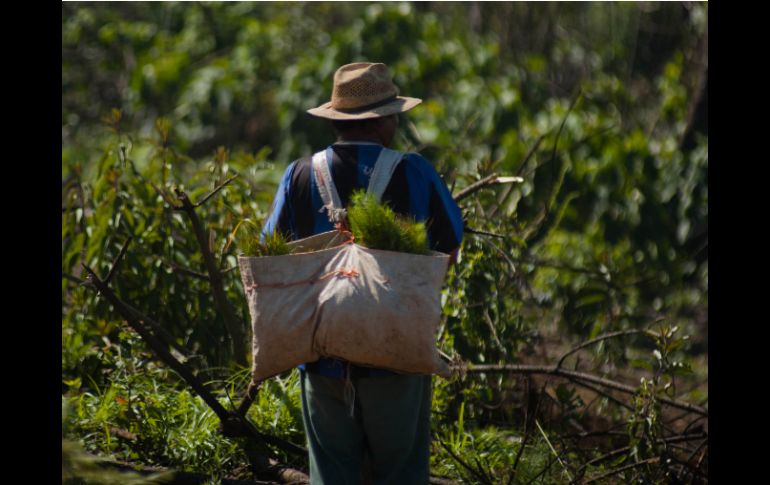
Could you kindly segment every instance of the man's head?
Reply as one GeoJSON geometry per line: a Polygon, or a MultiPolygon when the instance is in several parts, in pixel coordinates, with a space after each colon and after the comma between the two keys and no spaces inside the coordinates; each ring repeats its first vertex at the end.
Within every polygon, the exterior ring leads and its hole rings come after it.
{"type": "Polygon", "coordinates": [[[385,64],[360,62],[342,66],[335,73],[331,101],[307,111],[312,115],[332,120],[340,138],[351,140],[357,136],[368,135],[375,137],[384,145],[388,145],[392,142],[398,122],[397,114],[410,110],[423,100],[416,98],[398,96],[398,88],[393,84],[391,72],[385,64]]]}

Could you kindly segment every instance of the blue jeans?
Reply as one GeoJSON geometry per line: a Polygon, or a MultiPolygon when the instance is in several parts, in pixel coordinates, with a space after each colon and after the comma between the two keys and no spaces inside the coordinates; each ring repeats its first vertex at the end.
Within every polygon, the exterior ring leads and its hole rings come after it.
{"type": "Polygon", "coordinates": [[[364,479],[364,457],[366,453],[373,484],[424,485],[429,483],[431,382],[430,375],[397,375],[385,377],[354,377],[348,381],[327,377],[309,371],[301,371],[301,390],[303,417],[308,442],[311,485],[359,485],[364,479]]]}

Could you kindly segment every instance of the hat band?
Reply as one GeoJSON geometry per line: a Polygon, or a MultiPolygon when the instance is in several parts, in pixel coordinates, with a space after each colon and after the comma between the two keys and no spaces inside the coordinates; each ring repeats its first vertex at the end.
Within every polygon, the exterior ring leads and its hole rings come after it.
{"type": "Polygon", "coordinates": [[[393,95],[380,101],[361,107],[353,108],[333,108],[334,110],[346,113],[355,114],[361,112],[368,111],[375,108],[388,104],[397,99],[397,95],[393,95]]]}

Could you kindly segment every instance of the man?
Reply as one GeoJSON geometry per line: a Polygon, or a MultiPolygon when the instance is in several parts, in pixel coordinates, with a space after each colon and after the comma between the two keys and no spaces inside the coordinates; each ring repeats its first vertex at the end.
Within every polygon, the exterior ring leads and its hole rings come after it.
{"type": "MultiPolygon", "coordinates": [[[[358,366],[335,359],[324,358],[300,367],[303,419],[308,441],[311,483],[316,484],[359,484],[363,475],[362,468],[366,456],[373,484],[428,484],[429,477],[431,377],[426,375],[404,375],[386,370],[358,366]]],[[[347,206],[351,193],[357,189],[366,189],[376,161],[381,151],[392,144],[398,127],[398,113],[406,112],[420,103],[420,99],[400,96],[387,66],[380,63],[355,63],[340,67],[335,74],[331,101],[308,111],[312,115],[331,120],[339,139],[326,150],[331,175],[343,206],[347,206]]],[[[460,212],[446,186],[428,161],[415,152],[402,156],[381,198],[396,212],[425,222],[432,249],[455,255],[462,239],[463,225],[460,212]]],[[[271,214],[265,225],[265,233],[279,231],[294,240],[331,230],[334,226],[325,210],[309,156],[289,164],[278,189],[271,214]]]]}

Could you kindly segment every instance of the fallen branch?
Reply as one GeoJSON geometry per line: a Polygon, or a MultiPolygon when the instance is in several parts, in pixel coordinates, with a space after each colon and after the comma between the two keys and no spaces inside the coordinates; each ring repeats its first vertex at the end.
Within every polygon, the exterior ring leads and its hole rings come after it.
{"type": "MultiPolygon", "coordinates": [[[[244,417],[226,410],[190,369],[172,355],[167,348],[168,344],[162,341],[145,327],[145,323],[149,320],[121,300],[94,272],[90,267],[82,265],[89,275],[89,281],[97,290],[100,294],[112,304],[116,311],[122,315],[130,326],[137,332],[156,354],[163,361],[183,378],[214,412],[219,418],[225,428],[231,429],[235,427],[242,431],[243,435],[254,438],[257,443],[266,443],[277,447],[288,453],[305,456],[305,449],[276,437],[260,433],[253,424],[244,417]]],[[[262,448],[265,452],[269,450],[262,448]]]]}

